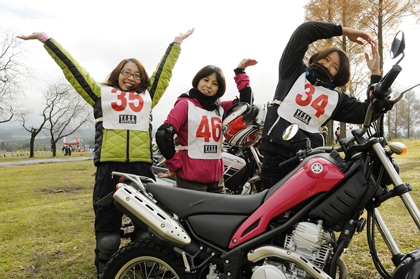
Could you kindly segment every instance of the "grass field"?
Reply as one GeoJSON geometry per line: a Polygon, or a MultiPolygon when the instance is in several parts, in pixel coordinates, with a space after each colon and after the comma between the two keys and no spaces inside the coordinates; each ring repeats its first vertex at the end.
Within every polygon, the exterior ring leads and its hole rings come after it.
{"type": "MultiPolygon", "coordinates": [[[[91,159],[87,161],[19,166],[0,168],[0,278],[96,278],[96,270],[93,262],[95,245],[93,227],[94,217],[92,207],[92,197],[95,168],[91,159]]],[[[379,209],[402,252],[407,253],[420,245],[420,234],[399,198],[395,198],[387,202],[379,209]]],[[[373,266],[366,240],[366,229],[361,233],[356,235],[343,257],[349,269],[349,279],[381,278],[373,266]]],[[[395,156],[400,165],[402,181],[410,182],[414,189],[411,194],[416,203],[420,205],[420,140],[403,140],[409,149],[405,156],[395,156]]],[[[392,273],[392,265],[389,252],[377,233],[378,249],[381,260],[387,269],[392,273]]],[[[72,157],[83,154],[72,153],[72,157]]],[[[13,160],[9,158],[0,161],[13,160]]],[[[37,158],[43,157],[37,154],[37,158]]],[[[46,155],[47,159],[52,155],[46,155]]]]}
{"type": "MultiPolygon", "coordinates": [[[[20,166],[0,168],[0,242],[0,278],[96,278],[96,269],[93,263],[94,255],[94,242],[92,198],[94,179],[92,175],[96,170],[93,164],[93,159],[88,161],[20,166]]],[[[73,153],[73,157],[82,154],[73,153]]]]}

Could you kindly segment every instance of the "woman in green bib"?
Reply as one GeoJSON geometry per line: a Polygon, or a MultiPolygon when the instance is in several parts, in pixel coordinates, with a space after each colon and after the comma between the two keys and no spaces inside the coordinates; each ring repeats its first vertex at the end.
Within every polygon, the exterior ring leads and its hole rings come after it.
{"type": "Polygon", "coordinates": [[[194,28],[183,34],[179,34],[166,50],[154,73],[149,77],[143,65],[137,60],[133,58],[122,60],[110,74],[105,83],[97,83],[89,73],[54,39],[48,37],[44,32],[35,32],[28,36],[17,36],[24,40],[36,39],[42,42],[46,50],[62,70],[66,78],[80,95],[92,106],[95,120],[95,130],[94,163],[97,168],[93,198],[95,215],[96,255],[95,262],[98,278],[105,265],[115,251],[120,247],[120,230],[122,213],[117,210],[111,211],[104,210],[94,204],[113,191],[118,181],[118,177],[112,178],[111,173],[114,171],[130,173],[149,177],[155,179],[152,169],[152,126],[150,121],[152,108],[156,106],[169,84],[173,70],[181,51],[180,43],[194,32],[194,28]]]}

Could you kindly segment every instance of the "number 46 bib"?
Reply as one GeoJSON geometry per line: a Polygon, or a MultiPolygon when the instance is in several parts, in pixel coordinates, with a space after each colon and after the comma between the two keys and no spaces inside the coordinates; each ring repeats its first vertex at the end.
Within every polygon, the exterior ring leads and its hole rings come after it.
{"type": "MultiPolygon", "coordinates": [[[[221,116],[217,115],[215,111],[209,111],[195,106],[192,102],[188,101],[188,157],[195,159],[221,159],[221,146],[223,138],[221,122],[222,124],[221,116]]],[[[224,108],[219,108],[223,116],[224,108]]]]}
{"type": "Polygon", "coordinates": [[[296,81],[286,97],[278,108],[278,115],[289,122],[298,124],[300,128],[308,132],[317,133],[320,126],[329,119],[337,105],[339,96],[337,92],[333,90],[330,90],[321,86],[313,86],[305,77],[305,73],[303,73],[296,81]]]}
{"type": "Polygon", "coordinates": [[[149,117],[151,109],[151,98],[147,91],[143,94],[139,94],[135,92],[128,92],[107,86],[101,86],[101,102],[103,114],[103,127],[107,129],[134,130],[147,131],[149,128],[149,117]]]}

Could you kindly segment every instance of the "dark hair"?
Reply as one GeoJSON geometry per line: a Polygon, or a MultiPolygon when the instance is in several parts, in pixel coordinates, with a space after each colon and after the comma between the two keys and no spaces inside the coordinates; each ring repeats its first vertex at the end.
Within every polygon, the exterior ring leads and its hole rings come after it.
{"type": "Polygon", "coordinates": [[[121,71],[128,62],[132,62],[136,64],[139,70],[139,73],[141,77],[141,81],[139,85],[136,89],[135,91],[138,93],[142,93],[146,90],[150,83],[150,80],[146,71],[144,67],[137,59],[133,58],[128,58],[130,59],[125,59],[120,62],[116,67],[109,75],[105,83],[101,83],[104,85],[111,86],[117,88],[119,88],[119,76],[121,71]]]}
{"type": "Polygon", "coordinates": [[[320,51],[311,56],[309,60],[309,65],[310,65],[326,57],[333,52],[337,52],[338,56],[339,54],[340,62],[339,69],[337,73],[334,78],[332,83],[338,87],[339,87],[343,86],[347,84],[350,78],[350,64],[349,59],[346,53],[343,51],[335,47],[331,47],[320,51]]]}
{"type": "Polygon", "coordinates": [[[199,70],[192,80],[192,84],[193,88],[197,89],[198,84],[201,79],[211,75],[214,73],[216,74],[218,85],[218,90],[216,94],[217,97],[219,98],[223,96],[226,90],[226,86],[225,77],[222,71],[219,67],[211,65],[208,65],[199,70]]]}

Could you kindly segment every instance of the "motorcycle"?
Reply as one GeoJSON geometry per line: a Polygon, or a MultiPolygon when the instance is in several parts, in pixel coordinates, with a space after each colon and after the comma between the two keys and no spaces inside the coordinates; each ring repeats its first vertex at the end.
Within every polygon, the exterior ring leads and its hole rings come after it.
{"type": "MultiPolygon", "coordinates": [[[[391,198],[400,197],[408,210],[416,225],[420,230],[420,212],[409,193],[413,189],[409,183],[404,183],[399,175],[399,167],[392,154],[404,154],[406,147],[400,143],[390,143],[387,149],[385,140],[373,120],[380,117],[402,98],[403,92],[398,98],[390,100],[391,86],[402,69],[397,63],[378,84],[372,85],[369,89],[372,98],[362,129],[353,130],[350,137],[340,140],[340,147],[323,147],[311,148],[309,144],[292,158],[281,164],[300,163],[295,169],[271,188],[252,195],[225,195],[187,190],[155,183],[152,179],[124,173],[114,173],[135,183],[136,187],[123,183],[118,184],[118,190],[103,203],[114,206],[131,218],[140,229],[136,232],[136,240],[119,249],[107,263],[101,278],[205,278],[212,279],[249,278],[253,279],[268,278],[272,279],[337,278],[347,278],[347,267],[341,256],[350,243],[355,233],[361,232],[367,224],[367,239],[375,266],[383,278],[420,278],[420,248],[406,254],[401,253],[379,212],[379,207],[391,198]],[[391,253],[395,268],[391,276],[383,267],[375,249],[375,227],[379,231],[391,253]],[[365,209],[367,213],[366,219],[362,216],[365,209]]],[[[395,57],[404,53],[404,37],[401,31],[394,40],[391,50],[395,57]]],[[[298,130],[297,125],[293,125],[284,132],[284,139],[291,140],[298,130]]]]}
{"type": "Polygon", "coordinates": [[[261,161],[263,157],[258,150],[258,144],[257,144],[246,147],[228,146],[224,147],[225,152],[222,153],[225,171],[223,177],[224,177],[225,187],[228,194],[238,194],[245,195],[254,194],[262,190],[261,187],[261,183],[259,174],[261,173],[262,162],[261,161]]]}
{"type": "MultiPolygon", "coordinates": [[[[224,145],[223,148],[226,151],[222,153],[225,171],[223,176],[227,195],[228,194],[238,194],[245,195],[254,194],[262,190],[261,185],[260,176],[262,163],[261,162],[262,155],[259,152],[257,147],[252,146],[241,148],[242,147],[224,145]]],[[[176,187],[176,182],[174,178],[161,178],[156,175],[159,173],[166,173],[168,170],[165,164],[164,165],[165,159],[160,153],[158,149],[155,148],[152,169],[155,174],[155,178],[157,183],[166,185],[176,187]]],[[[123,216],[120,231],[120,237],[135,240],[135,225],[128,216],[123,216]]],[[[129,179],[124,179],[124,175],[120,182],[129,183],[134,187],[136,187],[136,183],[132,183],[129,179]]]]}

